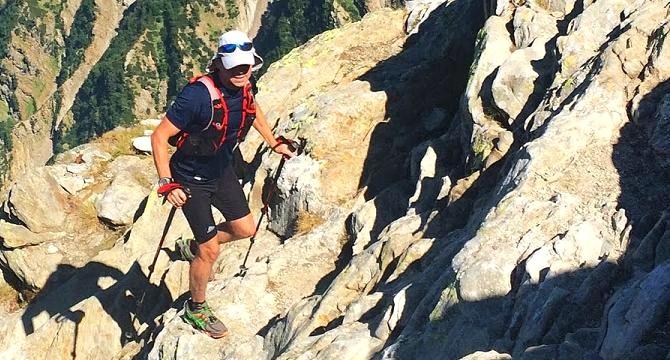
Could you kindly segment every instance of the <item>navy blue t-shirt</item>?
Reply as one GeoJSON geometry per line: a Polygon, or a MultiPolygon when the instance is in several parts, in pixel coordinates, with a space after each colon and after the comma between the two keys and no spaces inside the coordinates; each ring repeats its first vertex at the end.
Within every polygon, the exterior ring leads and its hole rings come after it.
{"type": "MultiPolygon", "coordinates": [[[[227,136],[224,145],[215,156],[188,156],[177,150],[170,160],[170,165],[173,177],[179,181],[200,182],[205,182],[219,178],[225,169],[231,162],[233,149],[235,144],[242,117],[243,89],[229,89],[218,83],[218,79],[215,79],[215,83],[222,93],[229,111],[227,136]]],[[[211,100],[206,86],[198,81],[185,86],[169,108],[166,115],[173,125],[183,131],[194,134],[200,132],[208,125],[211,118],[211,100]]]]}

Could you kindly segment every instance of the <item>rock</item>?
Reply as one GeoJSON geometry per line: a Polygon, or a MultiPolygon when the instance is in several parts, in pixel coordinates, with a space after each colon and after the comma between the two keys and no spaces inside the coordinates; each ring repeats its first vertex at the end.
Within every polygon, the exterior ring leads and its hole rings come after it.
{"type": "Polygon", "coordinates": [[[649,232],[644,237],[633,253],[633,259],[634,263],[647,271],[652,269],[655,261],[656,251],[657,247],[665,248],[666,244],[662,244],[661,240],[664,239],[668,228],[668,223],[670,220],[670,212],[666,210],[663,213],[661,217],[649,232]]]}
{"type": "MultiPolygon", "coordinates": [[[[547,330],[559,314],[564,300],[570,293],[565,290],[557,287],[550,290],[542,292],[538,292],[537,296],[531,304],[527,312],[522,326],[520,330],[514,351],[515,354],[524,354],[523,356],[531,356],[526,354],[540,352],[544,353],[550,350],[542,350],[538,349],[529,351],[528,347],[538,345],[547,330]]],[[[558,350],[557,347],[551,350],[552,354],[558,350]]],[[[534,353],[532,356],[538,356],[534,353]]]]}
{"type": "Polygon", "coordinates": [[[152,152],[151,141],[150,137],[148,136],[141,136],[143,137],[138,137],[133,139],[132,144],[134,148],[140,151],[150,153],[152,152]]]}
{"type": "Polygon", "coordinates": [[[543,10],[547,11],[557,18],[562,18],[567,15],[571,12],[575,5],[575,0],[554,0],[546,1],[530,0],[529,2],[532,7],[536,7],[543,10]]]}
{"type": "Polygon", "coordinates": [[[557,358],[559,347],[558,345],[542,345],[530,347],[524,351],[520,358],[520,359],[525,360],[552,360],[557,358]]]}
{"type": "Polygon", "coordinates": [[[43,244],[8,250],[0,250],[0,263],[4,268],[11,269],[12,273],[18,278],[22,285],[32,290],[38,290],[44,287],[50,277],[56,270],[63,258],[63,254],[57,252],[55,253],[49,251],[49,245],[43,244]]]}
{"type": "Polygon", "coordinates": [[[0,238],[3,247],[10,249],[39,244],[56,240],[61,238],[67,235],[63,232],[54,232],[34,233],[25,227],[23,226],[10,223],[0,219],[0,238]]]}
{"type": "Polygon", "coordinates": [[[664,317],[670,303],[670,262],[666,262],[656,268],[647,275],[636,281],[634,285],[620,290],[613,296],[607,317],[607,327],[606,334],[603,340],[600,355],[605,359],[613,359],[628,355],[641,345],[644,338],[649,332],[664,321],[664,317]]]}
{"type": "Polygon", "coordinates": [[[555,35],[557,34],[556,19],[544,11],[536,11],[528,7],[517,7],[513,17],[514,34],[514,44],[520,49],[531,46],[536,40],[541,43],[545,43],[555,35]]]}
{"type": "Polygon", "coordinates": [[[576,268],[583,265],[592,267],[598,264],[602,246],[604,242],[597,228],[592,223],[584,222],[570,228],[565,236],[555,241],[553,247],[558,257],[565,261],[574,262],[576,268]]]}
{"type": "Polygon", "coordinates": [[[268,227],[281,237],[290,237],[295,232],[295,225],[300,212],[318,213],[323,211],[322,201],[319,194],[321,186],[320,179],[320,164],[307,156],[299,156],[286,162],[279,178],[276,184],[269,184],[269,186],[276,186],[275,195],[274,199],[270,205],[270,221],[268,227]]]}
{"type": "MultiPolygon", "coordinates": [[[[82,267],[63,264],[51,268],[51,257],[57,264],[60,252],[53,255],[39,255],[40,263],[34,263],[32,255],[27,263],[32,264],[53,281],[54,287],[34,301],[0,330],[9,329],[0,339],[0,357],[9,359],[22,358],[28,353],[49,353],[57,358],[70,357],[74,348],[77,354],[89,358],[113,358],[122,348],[120,339],[125,338],[124,332],[130,331],[131,312],[136,308],[136,299],[146,293],[143,313],[137,317],[141,322],[150,321],[154,315],[169,310],[174,294],[185,292],[186,266],[173,263],[165,251],[161,251],[152,278],[147,280],[148,268],[154,256],[156,242],[162,231],[169,207],[161,205],[161,201],[155,193],[149,197],[145,211],[130,231],[119,239],[111,249],[102,251],[82,267]],[[165,283],[163,279],[176,283],[165,283]]],[[[165,247],[173,248],[175,239],[181,236],[190,236],[185,218],[178,212],[166,236],[165,247]]],[[[12,251],[9,254],[19,254],[18,250],[34,249],[38,251],[44,245],[38,245],[12,251]]]]}
{"type": "Polygon", "coordinates": [[[76,167],[80,164],[67,164],[69,165],[56,164],[47,168],[49,172],[59,185],[70,194],[73,195],[77,193],[81,190],[86,187],[86,183],[81,175],[73,173],[67,170],[70,165],[77,165],[73,169],[73,171],[80,171],[83,173],[89,170],[90,166],[86,165],[86,169],[80,169],[76,167]]]}
{"type": "Polygon", "coordinates": [[[342,323],[345,324],[352,323],[360,320],[362,316],[369,312],[373,308],[378,305],[384,294],[380,292],[377,292],[364,296],[355,301],[347,307],[342,323]]]}
{"type": "Polygon", "coordinates": [[[121,173],[115,177],[111,184],[97,201],[95,206],[99,218],[114,226],[128,225],[132,223],[135,215],[138,211],[140,205],[150,191],[135,178],[133,174],[129,173],[121,173]]]}
{"type": "Polygon", "coordinates": [[[403,312],[405,311],[406,299],[406,294],[407,288],[411,285],[407,285],[395,294],[391,305],[387,309],[381,319],[381,322],[373,334],[376,338],[384,340],[389,338],[391,332],[395,329],[402,317],[403,312]]]}
{"type": "Polygon", "coordinates": [[[55,163],[60,165],[79,164],[85,164],[92,165],[112,160],[112,155],[105,151],[101,145],[96,143],[91,143],[87,144],[83,144],[55,156],[55,163]]]}
{"type": "Polygon", "coordinates": [[[350,237],[353,241],[353,255],[357,255],[372,243],[384,228],[393,221],[404,215],[407,211],[405,202],[407,197],[404,184],[397,184],[388,188],[379,194],[374,198],[362,204],[355,206],[352,212],[351,218],[347,225],[347,229],[350,237]]]}
{"type": "Polygon", "coordinates": [[[174,309],[167,312],[164,316],[166,324],[165,330],[160,333],[156,339],[157,346],[153,347],[147,358],[151,360],[163,360],[194,359],[210,357],[214,355],[219,359],[266,359],[262,346],[262,337],[256,336],[251,338],[232,332],[222,339],[217,340],[195,330],[180,318],[182,311],[178,312],[174,309]]]}
{"type": "Polygon", "coordinates": [[[382,341],[370,335],[369,331],[366,324],[356,322],[337,327],[336,329],[329,331],[313,340],[309,340],[294,346],[288,351],[277,357],[277,359],[284,360],[294,359],[300,356],[328,359],[370,359],[378,352],[383,344],[382,341]]]}
{"type": "Polygon", "coordinates": [[[409,35],[417,33],[421,24],[425,21],[436,8],[445,2],[444,0],[410,0],[405,3],[405,7],[408,14],[405,23],[405,32],[409,35]]]}
{"type": "Polygon", "coordinates": [[[608,40],[608,36],[619,24],[621,20],[619,16],[630,3],[625,0],[611,0],[606,3],[600,2],[595,2],[589,6],[584,8],[584,11],[574,20],[569,33],[558,38],[556,47],[561,55],[561,73],[564,79],[568,78],[587,61],[595,54],[599,52],[599,48],[608,40]]]}
{"type": "Polygon", "coordinates": [[[418,163],[419,166],[411,169],[412,176],[416,181],[415,193],[409,199],[409,208],[414,209],[415,213],[422,213],[431,208],[437,197],[442,185],[442,179],[439,173],[441,169],[436,169],[438,159],[434,147],[428,144],[415,148],[412,154],[413,163],[418,163]],[[418,157],[422,158],[418,161],[418,157]]]}
{"type": "Polygon", "coordinates": [[[144,119],[146,120],[141,120],[140,123],[143,126],[154,128],[158,126],[160,124],[161,120],[162,119],[144,119]]]}
{"type": "Polygon", "coordinates": [[[631,360],[664,359],[668,354],[668,349],[661,346],[652,344],[648,344],[640,347],[636,349],[632,352],[628,358],[631,360]]]}
{"type": "Polygon", "coordinates": [[[660,164],[666,169],[670,170],[670,140],[668,140],[670,133],[670,96],[666,95],[661,101],[654,119],[655,126],[651,134],[650,141],[651,146],[659,160],[660,164]]]}
{"type": "Polygon", "coordinates": [[[497,351],[492,350],[487,352],[479,351],[473,353],[464,357],[460,358],[460,360],[510,360],[512,359],[511,355],[498,353],[497,351]]]}
{"type": "Polygon", "coordinates": [[[447,115],[447,111],[442,108],[436,107],[431,110],[423,119],[423,124],[425,129],[430,132],[435,131],[446,123],[447,115]]]}
{"type": "Polygon", "coordinates": [[[67,197],[67,193],[61,188],[53,177],[46,168],[42,167],[28,172],[18,179],[15,184],[11,187],[8,202],[11,214],[26,225],[29,230],[36,233],[58,230],[62,227],[65,221],[67,214],[70,210],[67,197]]]}
{"type": "Polygon", "coordinates": [[[81,174],[85,172],[90,168],[90,164],[88,163],[75,163],[73,164],[69,164],[66,166],[66,170],[68,173],[75,174],[81,174]]]}
{"type": "Polygon", "coordinates": [[[496,105],[509,116],[509,124],[513,124],[517,120],[523,121],[537,105],[544,95],[547,85],[547,79],[552,69],[547,66],[547,61],[543,60],[546,55],[544,42],[535,41],[532,46],[514,51],[499,68],[491,87],[492,95],[496,105]]]}

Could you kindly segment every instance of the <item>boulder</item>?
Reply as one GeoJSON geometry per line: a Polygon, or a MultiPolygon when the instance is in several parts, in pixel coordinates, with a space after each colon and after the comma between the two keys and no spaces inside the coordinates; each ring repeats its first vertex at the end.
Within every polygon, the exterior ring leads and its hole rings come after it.
{"type": "Polygon", "coordinates": [[[10,269],[13,274],[20,282],[24,286],[35,291],[43,288],[52,275],[56,270],[64,257],[64,253],[51,251],[48,244],[43,243],[38,245],[30,246],[14,249],[0,250],[0,263],[5,269],[10,269]]]}
{"type": "Polygon", "coordinates": [[[41,243],[53,241],[64,237],[67,233],[63,232],[54,232],[34,233],[22,225],[19,225],[0,220],[0,239],[2,246],[9,249],[41,244],[41,243]]]}
{"type": "Polygon", "coordinates": [[[547,66],[548,62],[543,60],[546,55],[545,44],[539,40],[534,42],[532,46],[514,51],[499,68],[491,89],[495,105],[509,116],[508,124],[513,124],[516,120],[523,121],[537,105],[544,95],[548,83],[547,79],[552,69],[547,66]]]}
{"type": "Polygon", "coordinates": [[[121,173],[115,178],[111,184],[97,201],[95,205],[98,217],[104,221],[114,226],[128,225],[132,223],[136,214],[138,211],[143,200],[147,197],[149,190],[142,184],[131,173],[121,173]]]}
{"type": "Polygon", "coordinates": [[[7,202],[9,206],[12,217],[13,216],[26,225],[27,228],[36,233],[58,230],[64,225],[67,215],[70,210],[67,194],[58,184],[46,167],[40,167],[27,172],[22,176],[12,185],[7,202]]]}
{"type": "Polygon", "coordinates": [[[142,136],[140,137],[134,138],[132,141],[132,146],[139,151],[149,153],[153,152],[152,151],[151,142],[151,138],[148,136],[142,136]]]}

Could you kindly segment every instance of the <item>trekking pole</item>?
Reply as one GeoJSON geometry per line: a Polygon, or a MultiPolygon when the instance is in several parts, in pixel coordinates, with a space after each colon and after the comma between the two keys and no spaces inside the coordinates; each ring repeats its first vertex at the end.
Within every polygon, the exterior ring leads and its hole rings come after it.
{"type": "MultiPolygon", "coordinates": [[[[160,240],[151,264],[149,267],[149,272],[147,278],[148,285],[150,285],[151,278],[153,274],[161,248],[162,248],[166,238],[168,232],[178,207],[172,206],[166,220],[160,240]]],[[[131,321],[131,325],[133,328],[138,314],[142,311],[143,307],[143,303],[146,295],[146,287],[145,287],[140,298],[136,303],[136,310],[131,321]]],[[[190,191],[186,188],[179,186],[176,187],[181,188],[190,198],[190,191]]],[[[170,187],[168,191],[160,195],[165,197],[163,202],[168,201],[166,197],[168,192],[172,189],[170,187]]],[[[131,333],[126,333],[126,337],[130,339],[133,337],[131,333]]],[[[161,189],[159,189],[159,194],[161,193],[161,189]]]]}
{"type": "MultiPolygon", "coordinates": [[[[277,182],[281,174],[281,172],[287,159],[285,156],[282,156],[272,181],[273,184],[266,198],[263,202],[263,207],[257,223],[254,235],[250,239],[250,243],[244,258],[242,265],[240,265],[240,271],[234,276],[239,277],[244,277],[249,269],[245,266],[249,256],[262,222],[263,218],[268,211],[269,203],[277,187],[277,182]]],[[[300,154],[305,144],[305,140],[301,139],[300,143],[287,139],[281,136],[277,139],[281,142],[288,145],[290,150],[299,154],[300,154]]]]}

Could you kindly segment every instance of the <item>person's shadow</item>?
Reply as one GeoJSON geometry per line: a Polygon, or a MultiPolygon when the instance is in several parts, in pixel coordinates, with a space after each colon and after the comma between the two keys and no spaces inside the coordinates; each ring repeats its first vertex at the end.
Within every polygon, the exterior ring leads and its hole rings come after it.
{"type": "Polygon", "coordinates": [[[80,268],[69,265],[61,264],[50,276],[41,292],[25,309],[21,317],[25,334],[29,335],[38,330],[40,326],[54,320],[58,322],[69,321],[74,323],[74,343],[72,353],[75,358],[80,323],[87,315],[84,307],[78,305],[90,298],[95,297],[105,313],[110,316],[122,332],[120,342],[122,346],[130,341],[134,341],[147,334],[138,334],[136,324],[149,324],[144,332],[152,332],[158,325],[153,322],[156,317],[170,308],[174,301],[163,280],[159,286],[150,283],[136,260],[127,273],[98,262],[90,262],[80,268]],[[138,301],[143,298],[141,307],[138,301]],[[43,313],[49,316],[44,318],[43,313]],[[45,319],[40,322],[38,318],[45,319]]]}

